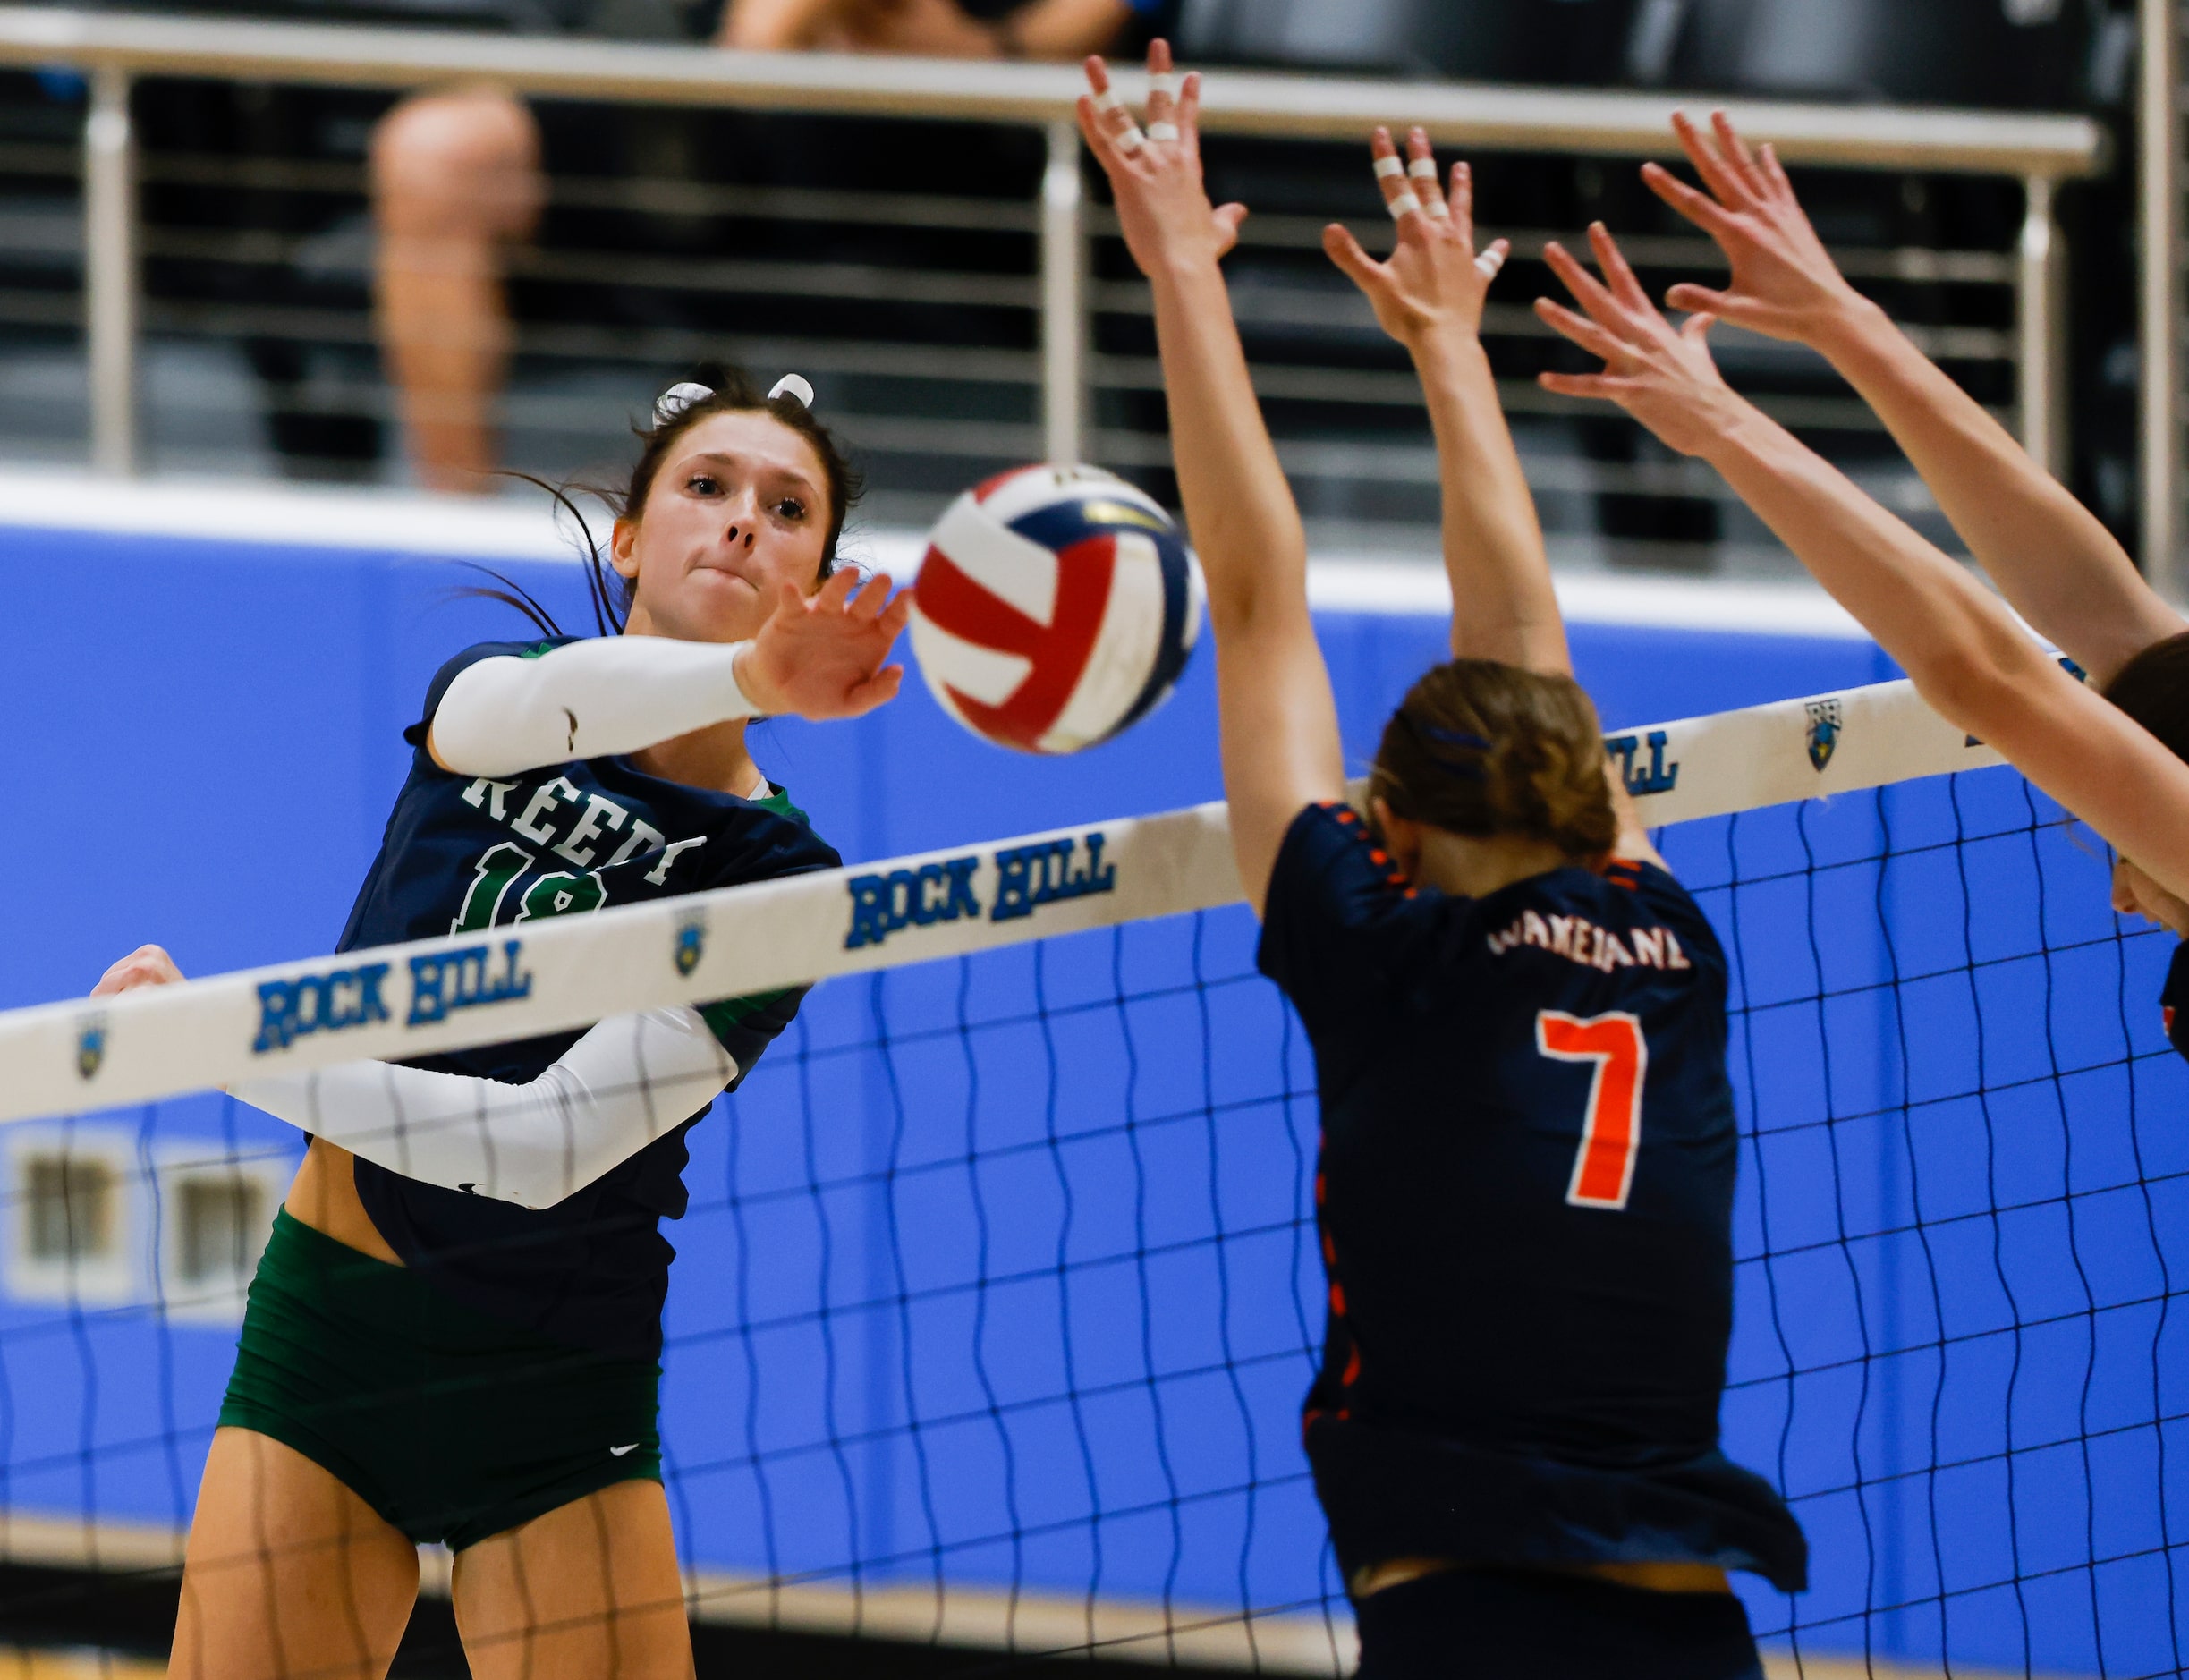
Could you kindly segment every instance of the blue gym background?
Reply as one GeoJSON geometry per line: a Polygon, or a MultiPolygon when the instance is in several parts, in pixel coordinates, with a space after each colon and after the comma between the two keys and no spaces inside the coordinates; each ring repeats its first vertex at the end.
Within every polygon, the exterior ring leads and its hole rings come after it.
{"type": "MultiPolygon", "coordinates": [[[[677,1228],[665,1422],[679,1529],[699,1569],[867,1587],[924,1583],[1313,1612],[1336,1590],[1298,1448],[1297,1410],[1323,1308],[1306,1210],[1315,1122],[1305,1048],[1251,967],[1251,921],[1239,910],[823,989],[734,1102],[693,1135],[692,1214],[677,1228]]],[[[1734,1079],[1761,1134],[1743,1156],[1739,1312],[1726,1445],[1792,1495],[1815,1548],[1814,1590],[1797,1602],[1743,1588],[1769,1643],[2063,1673],[2174,1667],[2169,1514],[2185,1508],[2182,1368],[2169,1279],[2183,1265],[2184,1073],[2160,1037],[2156,998],[2170,942],[2118,932],[2105,908],[2103,852],[2001,771],[1676,832],[1667,847],[1716,921],[1738,970],[1734,1079]]],[[[156,940],[194,975],[327,950],[339,929],[409,759],[401,737],[437,665],[468,641],[523,633],[515,614],[459,592],[485,581],[450,560],[411,554],[15,529],[0,531],[0,686],[21,852],[0,896],[0,1006],[82,994],[115,956],[156,940]]],[[[1068,760],[1022,759],[963,734],[921,689],[854,725],[768,725],[754,751],[849,861],[1168,808],[1219,796],[1210,660],[1204,646],[1172,701],[1125,738],[1068,760]]],[[[171,1320],[146,1305],[70,1311],[0,1301],[0,1497],[14,1513],[185,1525],[234,1330],[171,1320]]],[[[1583,624],[1573,630],[1579,671],[1612,729],[1889,678],[1890,664],[1862,641],[1583,624]]],[[[1383,716],[1445,645],[1437,616],[1329,612],[1319,617],[1353,766],[1365,766],[1383,716]]],[[[286,1150],[285,1129],[207,1097],[101,1117],[99,1124],[286,1150]]],[[[503,564],[576,629],[590,627],[574,564],[503,564]]]]}

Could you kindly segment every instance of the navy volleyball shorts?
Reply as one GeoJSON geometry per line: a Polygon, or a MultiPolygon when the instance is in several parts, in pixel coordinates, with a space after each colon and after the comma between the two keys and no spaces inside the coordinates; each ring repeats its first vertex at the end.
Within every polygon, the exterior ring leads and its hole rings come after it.
{"type": "Polygon", "coordinates": [[[1586,1576],[1515,1569],[1453,1569],[1381,1590],[1355,1607],[1362,1652],[1357,1680],[1763,1680],[1760,1659],[1741,1600],[1728,1593],[1669,1593],[1629,1587],[1586,1576]]]}

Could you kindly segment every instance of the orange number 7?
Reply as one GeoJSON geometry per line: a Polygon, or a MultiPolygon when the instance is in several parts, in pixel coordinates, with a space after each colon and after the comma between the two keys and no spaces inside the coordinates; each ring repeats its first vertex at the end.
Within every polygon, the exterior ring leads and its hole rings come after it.
{"type": "Polygon", "coordinates": [[[1579,1149],[1566,1197],[1569,1205],[1623,1210],[1628,1200],[1640,1140],[1642,1099],[1648,1051],[1638,1016],[1620,1011],[1585,1020],[1548,1009],[1536,1017],[1538,1048],[1547,1058],[1595,1064],[1579,1149]]]}

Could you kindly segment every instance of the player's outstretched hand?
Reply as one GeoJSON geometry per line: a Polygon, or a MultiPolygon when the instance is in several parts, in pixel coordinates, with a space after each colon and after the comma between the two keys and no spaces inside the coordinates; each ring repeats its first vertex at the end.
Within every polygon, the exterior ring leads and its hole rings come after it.
{"type": "Polygon", "coordinates": [[[1217,262],[1234,247],[1248,209],[1237,202],[1212,208],[1204,186],[1197,129],[1201,79],[1192,72],[1178,83],[1167,40],[1152,42],[1147,57],[1150,85],[1145,131],[1114,92],[1104,59],[1090,55],[1084,64],[1091,93],[1078,99],[1079,127],[1109,179],[1125,242],[1143,275],[1217,262]]]}
{"type": "Polygon", "coordinates": [[[1601,374],[1540,374],[1538,381],[1547,390],[1566,395],[1609,400],[1628,412],[1668,446],[1684,454],[1701,454],[1748,411],[1748,404],[1725,383],[1704,342],[1712,317],[1699,313],[1676,330],[1650,302],[1609,234],[1599,222],[1590,228],[1591,244],[1605,278],[1601,283],[1557,242],[1546,246],[1546,260],[1582,308],[1580,315],[1547,298],[1537,299],[1536,312],[1548,326],[1607,364],[1601,374]]]}
{"type": "Polygon", "coordinates": [[[1376,129],[1371,148],[1383,199],[1397,224],[1398,244],[1387,262],[1371,259],[1348,228],[1336,223],[1324,229],[1325,252],[1366,294],[1384,331],[1411,350],[1444,333],[1473,337],[1480,330],[1487,293],[1509,252],[1509,242],[1500,239],[1481,252],[1475,249],[1471,170],[1464,161],[1452,165],[1448,194],[1442,189],[1426,132],[1417,126],[1409,135],[1407,157],[1402,160],[1387,129],[1376,129]]]}
{"type": "Polygon", "coordinates": [[[166,950],[156,945],[144,945],[108,968],[89,995],[94,997],[113,996],[143,987],[182,983],[186,980],[166,950]]]}
{"type": "Polygon", "coordinates": [[[1723,111],[1712,115],[1712,135],[1705,136],[1684,113],[1674,115],[1674,131],[1710,192],[1697,192],[1655,162],[1643,165],[1642,177],[1658,196],[1710,235],[1725,252],[1732,267],[1731,284],[1722,291],[1686,283],[1671,288],[1667,302],[1675,309],[1702,312],[1773,338],[1813,343],[1847,310],[1863,308],[1866,301],[1843,277],[1796,198],[1771,146],[1751,148],[1723,111]]]}
{"type": "Polygon", "coordinates": [[[859,573],[847,568],[836,573],[811,597],[803,596],[792,582],[783,582],[775,609],[737,665],[736,678],[745,695],[769,715],[794,715],[816,721],[856,717],[888,701],[896,695],[904,672],[902,665],[884,663],[908,621],[913,598],[909,590],[890,598],[891,579],[879,573],[861,583],[859,573]]]}

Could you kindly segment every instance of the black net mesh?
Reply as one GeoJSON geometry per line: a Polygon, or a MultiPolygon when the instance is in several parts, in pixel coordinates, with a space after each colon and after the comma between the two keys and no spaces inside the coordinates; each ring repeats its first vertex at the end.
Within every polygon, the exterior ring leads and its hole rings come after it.
{"type": "MultiPolygon", "coordinates": [[[[1301,1454],[1298,1412],[1322,1331],[1323,1286],[1311,1216],[1317,1114],[1309,1048],[1278,994],[1253,972],[1251,917],[1235,907],[827,984],[716,1118],[695,1131],[667,1321],[663,1469],[696,1618],[939,1644],[1005,1664],[1039,1651],[1312,1674],[1350,1669],[1350,1621],[1301,1454]]],[[[1813,1589],[1797,1599],[1742,1585],[1762,1642],[1817,1671],[1863,1659],[1929,1671],[2140,1676],[2179,1673],[2171,1532],[2189,1375],[2172,1300],[2189,1165],[2181,1067],[2163,1039],[2156,997],[2172,942],[2119,923],[2108,908],[2104,850],[2009,771],[1995,769],[1678,827],[1660,843],[1718,929],[1734,967],[1731,1071],[1742,1108],[1736,1328],[1724,1418],[1727,1451],[1783,1487],[1813,1542],[1813,1589]]],[[[0,1487],[13,1556],[159,1570],[188,1523],[251,1265],[295,1156],[295,1134],[230,1100],[207,1096],[9,1131],[9,1287],[0,1300],[0,1487]]]]}

